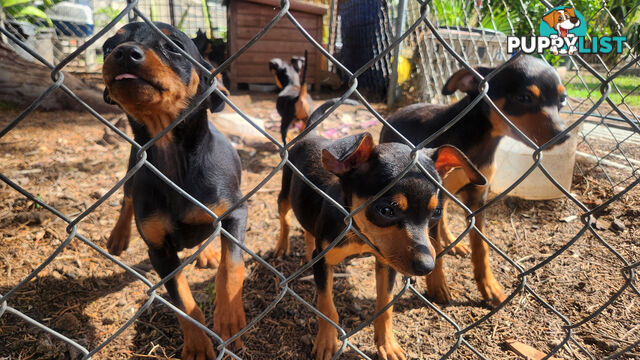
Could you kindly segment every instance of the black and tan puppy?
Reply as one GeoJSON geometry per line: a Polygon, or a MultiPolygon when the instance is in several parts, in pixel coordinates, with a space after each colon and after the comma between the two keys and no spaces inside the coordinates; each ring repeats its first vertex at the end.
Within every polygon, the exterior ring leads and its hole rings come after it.
{"type": "MultiPolygon", "coordinates": [[[[322,258],[314,264],[314,276],[318,292],[317,309],[337,324],[338,316],[332,297],[333,266],[352,255],[371,254],[376,257],[376,284],[377,292],[376,311],[381,311],[391,300],[396,271],[406,275],[425,275],[433,269],[435,254],[426,233],[430,223],[440,217],[440,198],[437,186],[414,166],[400,181],[380,197],[354,215],[353,224],[376,248],[370,246],[351,231],[322,258]]],[[[411,149],[403,144],[391,143],[375,146],[368,132],[333,141],[309,133],[291,148],[288,158],[309,180],[349,211],[356,210],[398,177],[411,162],[411,149]]],[[[276,254],[285,255],[289,248],[287,212],[291,209],[304,229],[308,258],[321,252],[345,229],[344,215],[297,176],[286,166],[283,170],[282,187],[278,199],[281,227],[276,254]]],[[[485,184],[485,179],[460,151],[453,147],[445,145],[438,148],[419,151],[419,161],[436,180],[451,169],[460,167],[475,184],[485,184]]],[[[405,359],[403,351],[396,341],[392,329],[392,306],[374,321],[375,338],[379,359],[405,359]]],[[[314,346],[315,359],[326,360],[330,358],[338,351],[337,329],[324,319],[318,318],[319,329],[314,346]]],[[[329,107],[324,103],[311,117],[311,122],[329,107]]]]}
{"type": "MultiPolygon", "coordinates": [[[[196,67],[145,23],[129,23],[103,44],[104,56],[103,76],[106,87],[105,100],[117,103],[127,114],[137,143],[145,144],[171,123],[192,104],[192,100],[207,89],[208,75],[196,67]]],[[[222,99],[214,93],[191,113],[181,124],[161,138],[147,150],[147,160],[172,181],[215,213],[221,215],[240,199],[241,164],[235,149],[207,118],[207,109],[218,112],[224,105],[222,99]]],[[[144,166],[124,186],[125,198],[119,219],[109,239],[108,246],[111,253],[118,254],[128,246],[131,218],[134,214],[138,231],[148,246],[151,263],[161,277],[165,277],[181,264],[177,251],[198,246],[213,233],[213,218],[170,187],[144,166]]],[[[242,287],[244,276],[244,263],[241,249],[231,240],[222,236],[221,257],[215,285],[216,292],[213,330],[226,340],[245,326],[245,315],[242,303],[242,287]]],[[[206,333],[188,321],[178,316],[184,335],[183,359],[215,359],[212,343],[206,333]]],[[[184,273],[180,272],[164,285],[174,304],[190,316],[204,324],[206,319],[192,296],[184,273]]],[[[222,227],[240,241],[244,241],[247,218],[246,204],[230,212],[222,221],[222,227]]],[[[156,23],[163,33],[186,52],[209,68],[190,39],[183,33],[168,24],[156,23]]],[[[129,161],[129,170],[136,162],[136,150],[132,148],[129,161]]],[[[211,251],[206,249],[211,261],[215,261],[211,251]]]]}
{"type": "MultiPolygon", "coordinates": [[[[489,81],[488,95],[500,110],[530,139],[537,145],[543,145],[565,129],[565,125],[558,112],[566,101],[567,94],[555,69],[541,60],[528,56],[522,56],[511,63],[489,81]]],[[[503,136],[508,136],[521,140],[493,109],[485,101],[481,101],[458,122],[426,146],[433,147],[448,144],[459,147],[490,182],[495,171],[494,156],[498,143],[503,136]]],[[[472,102],[478,94],[479,81],[465,68],[452,75],[441,92],[446,95],[452,94],[457,90],[467,93],[466,97],[451,105],[414,104],[401,109],[388,119],[390,124],[414,144],[418,144],[443,127],[472,102]]],[[[489,265],[488,246],[477,232],[473,230],[470,234],[471,258],[478,287],[484,298],[496,305],[505,299],[501,286],[495,279],[489,265]]],[[[479,186],[470,182],[462,171],[454,170],[443,179],[443,185],[450,192],[457,195],[473,212],[485,204],[488,186],[479,186]]],[[[446,302],[451,299],[440,259],[434,270],[427,278],[429,294],[438,301],[446,302]]],[[[456,239],[446,225],[446,198],[443,207],[443,216],[439,222],[435,246],[437,253],[456,239]]],[[[389,128],[383,128],[380,138],[381,142],[401,141],[389,128]]],[[[475,226],[482,232],[484,213],[478,213],[475,218],[475,226]]],[[[459,254],[467,254],[469,249],[459,243],[454,249],[459,254]]],[[[477,72],[485,76],[495,69],[476,67],[477,72]]],[[[555,144],[564,142],[569,136],[562,135],[555,144]]]]}
{"type": "Polygon", "coordinates": [[[304,67],[305,63],[305,57],[293,56],[288,64],[280,58],[272,58],[269,62],[269,70],[274,76],[275,84],[280,91],[289,85],[294,85],[299,86],[300,84],[301,71],[304,67]]]}
{"type": "Polygon", "coordinates": [[[277,86],[282,89],[278,95],[276,103],[276,108],[281,118],[280,130],[283,143],[287,142],[286,136],[289,127],[297,123],[301,123],[301,131],[306,128],[308,119],[310,114],[313,109],[313,103],[311,98],[307,91],[306,76],[308,60],[307,55],[307,51],[305,51],[304,61],[297,57],[291,58],[291,64],[287,64],[277,58],[272,59],[269,64],[270,71],[274,74],[275,81],[277,86]],[[301,70],[301,75],[298,74],[301,70]]]}

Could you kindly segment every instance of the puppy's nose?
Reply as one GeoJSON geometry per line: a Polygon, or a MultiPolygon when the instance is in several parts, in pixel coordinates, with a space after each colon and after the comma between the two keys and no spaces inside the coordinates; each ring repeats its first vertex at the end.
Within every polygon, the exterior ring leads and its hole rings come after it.
{"type": "Polygon", "coordinates": [[[412,261],[412,267],[414,274],[418,276],[425,275],[429,273],[434,269],[435,265],[434,259],[430,256],[423,256],[420,258],[412,261]]]}
{"type": "Polygon", "coordinates": [[[113,54],[114,58],[119,64],[124,65],[138,65],[144,62],[145,58],[145,54],[143,50],[139,47],[134,45],[122,45],[115,49],[113,54]]]}

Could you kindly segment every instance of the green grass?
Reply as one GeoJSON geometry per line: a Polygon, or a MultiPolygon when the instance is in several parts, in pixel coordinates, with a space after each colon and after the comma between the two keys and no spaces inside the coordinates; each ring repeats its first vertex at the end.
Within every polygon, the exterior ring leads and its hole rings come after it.
{"type": "MultiPolygon", "coordinates": [[[[640,106],[640,77],[634,76],[626,76],[619,76],[613,81],[623,96],[620,96],[613,85],[609,94],[610,99],[616,104],[621,103],[624,97],[624,101],[629,105],[640,106]]],[[[577,77],[570,78],[569,82],[565,83],[569,96],[577,98],[590,98],[595,101],[601,96],[599,88],[601,84],[593,75],[582,75],[583,82],[577,77]]]]}

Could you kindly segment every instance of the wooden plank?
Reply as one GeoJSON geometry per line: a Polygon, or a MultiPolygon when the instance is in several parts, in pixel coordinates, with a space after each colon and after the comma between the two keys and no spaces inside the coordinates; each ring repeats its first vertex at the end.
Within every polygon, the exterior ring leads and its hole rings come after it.
{"type": "MultiPolygon", "coordinates": [[[[289,2],[290,4],[289,10],[291,10],[314,14],[321,15],[325,15],[328,9],[326,5],[319,5],[293,0],[289,2]]],[[[251,2],[268,6],[274,7],[280,9],[280,0],[245,0],[244,3],[249,3],[251,2]]]]}
{"type": "MultiPolygon", "coordinates": [[[[280,41],[292,39],[304,39],[306,42],[306,39],[298,29],[292,28],[284,28],[276,26],[267,32],[260,40],[280,40],[280,41]]],[[[262,28],[258,27],[243,27],[237,30],[237,38],[246,41],[250,39],[258,33],[262,28]]],[[[306,29],[312,35],[316,34],[316,27],[311,29],[306,29]]]]}
{"type": "MultiPolygon", "coordinates": [[[[528,360],[539,360],[548,355],[526,344],[519,342],[514,339],[507,339],[506,343],[510,349],[520,356],[528,360]]],[[[549,360],[560,360],[559,358],[555,357],[550,357],[549,360]]]]}
{"type": "Polygon", "coordinates": [[[290,42],[285,43],[281,41],[258,41],[249,48],[246,52],[257,53],[296,53],[303,54],[305,49],[309,51],[314,51],[315,47],[308,42],[304,41],[300,41],[290,42]]]}
{"type": "MultiPolygon", "coordinates": [[[[278,12],[268,13],[261,13],[247,14],[236,14],[234,19],[239,27],[259,27],[261,28],[267,25],[278,12]]],[[[316,19],[312,17],[302,17],[300,18],[296,17],[296,19],[305,29],[309,28],[311,29],[316,27],[316,19]]],[[[288,18],[282,18],[277,23],[276,27],[280,27],[296,29],[293,23],[288,18]]]]}
{"type": "MultiPolygon", "coordinates": [[[[247,77],[251,78],[258,77],[265,77],[271,79],[273,82],[273,76],[269,70],[267,64],[237,64],[236,68],[238,78],[247,77]]],[[[307,78],[311,79],[315,78],[313,71],[307,73],[307,78]]]]}
{"type": "MultiPolygon", "coordinates": [[[[279,58],[288,63],[293,56],[303,56],[303,53],[279,53],[245,53],[235,60],[237,63],[248,64],[266,64],[273,58],[279,58]]],[[[315,65],[318,64],[318,59],[310,53],[309,55],[309,67],[317,66],[315,65]]]]}

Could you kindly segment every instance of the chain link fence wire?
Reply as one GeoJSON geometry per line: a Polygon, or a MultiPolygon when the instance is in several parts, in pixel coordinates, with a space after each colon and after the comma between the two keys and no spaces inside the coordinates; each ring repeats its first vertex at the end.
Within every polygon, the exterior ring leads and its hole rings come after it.
{"type": "MultiPolygon", "coordinates": [[[[553,338],[542,358],[625,359],[637,357],[640,340],[637,313],[633,316],[626,335],[615,340],[616,346],[595,352],[583,330],[602,331],[592,325],[601,317],[618,318],[619,313],[636,309],[632,303],[640,301],[636,272],[640,265],[636,233],[633,247],[624,251],[597,226],[596,216],[609,208],[620,204],[638,185],[639,136],[637,95],[640,91],[637,75],[639,57],[632,44],[615,60],[575,55],[565,58],[566,73],[564,81],[572,97],[568,112],[573,122],[564,132],[579,131],[579,148],[593,163],[579,161],[578,173],[603,178],[612,186],[606,200],[587,204],[568,189],[563,188],[542,165],[543,149],[553,144],[560,135],[541,147],[531,141],[500,112],[500,117],[522,140],[534,149],[530,168],[507,189],[473,212],[444,188],[438,186],[461,211],[469,222],[461,228],[457,240],[439,254],[439,259],[475,229],[475,214],[488,211],[537,168],[564,194],[564,201],[581,223],[573,235],[548,245],[540,254],[519,258],[511,257],[514,247],[495,245],[490,232],[482,236],[505,277],[510,276],[506,301],[489,311],[475,312],[462,319],[451,314],[451,308],[436,305],[424,295],[416,279],[405,277],[388,306],[349,329],[331,321],[295,290],[294,285],[302,281],[301,276],[351,231],[371,245],[353,224],[353,216],[393,186],[414,166],[429,178],[434,180],[417,161],[417,150],[445,131],[445,127],[416,147],[405,141],[412,149],[412,162],[397,179],[357,209],[345,209],[307,179],[289,160],[289,150],[305,135],[321,124],[341,105],[338,101],[321,119],[284,145],[254,122],[243,110],[217,88],[214,75],[208,90],[164,130],[146,144],[139,144],[87,105],[64,85],[63,70],[116,29],[129,15],[145,22],[167,41],[172,42],[153,24],[149,9],[132,0],[107,24],[89,37],[73,52],[57,63],[51,62],[7,27],[0,28],[4,36],[51,70],[51,86],[0,131],[0,139],[31,114],[54,89],[61,89],[83,106],[95,119],[131,144],[137,155],[135,165],[105,193],[78,214],[65,214],[0,171],[0,178],[5,184],[66,224],[67,238],[38,266],[14,286],[0,294],[0,317],[6,325],[18,319],[72,347],[81,358],[99,357],[101,350],[137,321],[152,305],[165,307],[204,330],[214,341],[218,358],[243,359],[242,354],[231,350],[229,344],[256,328],[285,298],[294,300],[316,315],[331,323],[339,332],[340,348],[334,359],[349,356],[371,360],[373,355],[361,349],[353,340],[387,308],[408,297],[433,312],[434,323],[422,322],[423,329],[413,334],[412,342],[440,341],[426,335],[431,327],[449,326],[449,340],[443,342],[446,349],[436,356],[440,358],[492,358],[483,350],[489,338],[478,338],[476,331],[490,323],[495,327],[511,327],[509,320],[501,316],[505,308],[520,308],[528,300],[537,311],[530,319],[532,327],[541,327],[542,338],[553,338]],[[224,214],[215,214],[172,182],[146,158],[146,152],[158,139],[178,125],[197,105],[214,92],[276,147],[281,160],[262,180],[224,214]],[[137,269],[112,256],[78,229],[81,224],[144,166],[174,190],[214,218],[214,233],[172,273],[158,282],[151,282],[137,269]],[[14,295],[36,277],[68,248],[74,239],[112,262],[146,287],[146,300],[137,307],[125,323],[95,346],[88,346],[45,325],[45,320],[29,314],[14,295]],[[228,213],[248,201],[286,166],[344,214],[346,229],[323,251],[288,276],[249,247],[238,242],[220,224],[228,213]],[[158,288],[189,264],[220,234],[227,236],[264,270],[270,272],[277,285],[277,295],[256,315],[247,319],[247,326],[226,341],[159,295],[158,288]],[[604,301],[574,304],[581,312],[540,294],[552,275],[546,272],[551,263],[562,263],[568,271],[579,268],[585,255],[575,251],[579,242],[587,242],[602,253],[589,261],[602,261],[602,266],[617,272],[618,278],[609,280],[613,290],[606,293],[604,301]],[[633,298],[626,309],[619,307],[623,297],[633,298]],[[586,90],[586,96],[572,95],[575,88],[586,90]],[[629,85],[625,77],[631,77],[636,80],[629,85]],[[491,322],[498,317],[505,323],[491,322]]],[[[280,21],[291,22],[328,60],[337,69],[348,76],[348,87],[340,99],[355,98],[382,124],[389,125],[360,92],[358,78],[388,56],[399,45],[411,50],[413,80],[409,81],[418,100],[442,103],[450,101],[438,94],[444,80],[458,69],[485,62],[497,67],[482,80],[489,80],[504,68],[503,61],[512,61],[523,54],[506,55],[505,34],[535,33],[537,23],[530,13],[553,7],[545,1],[533,4],[521,1],[518,8],[509,7],[506,2],[452,2],[460,8],[451,7],[449,2],[409,1],[406,29],[390,38],[372,58],[353,71],[339,62],[308,34],[289,11],[290,1],[282,0],[271,21],[236,53],[230,55],[212,74],[220,73],[280,21]],[[509,31],[496,24],[498,16],[509,31]],[[472,29],[479,24],[484,25],[483,30],[472,29]]],[[[617,17],[607,3],[602,2],[595,16],[617,24],[619,32],[637,18],[617,17]]],[[[499,111],[487,94],[489,82],[484,82],[483,89],[473,103],[484,101],[499,111]]],[[[584,292],[585,284],[555,284],[571,291],[584,292]]],[[[527,247],[525,239],[515,238],[513,246],[527,247]]],[[[461,119],[468,108],[450,121],[447,128],[461,119]]],[[[196,66],[201,66],[197,61],[181,51],[196,66]]],[[[432,358],[431,354],[417,354],[423,358],[432,358]]],[[[310,354],[298,354],[299,358],[308,358],[310,354]]],[[[508,219],[491,219],[507,223],[508,219]]]]}

